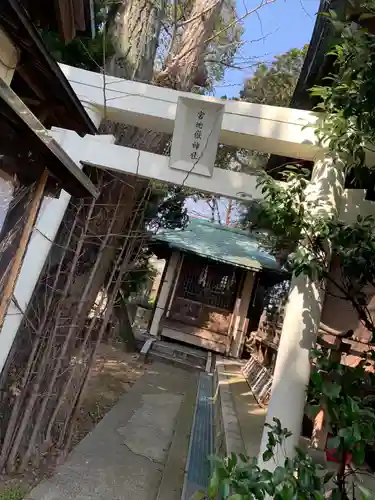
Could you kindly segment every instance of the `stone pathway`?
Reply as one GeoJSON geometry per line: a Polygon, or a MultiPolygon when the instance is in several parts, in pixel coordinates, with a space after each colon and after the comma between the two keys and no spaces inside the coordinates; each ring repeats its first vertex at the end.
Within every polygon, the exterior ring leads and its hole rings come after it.
{"type": "Polygon", "coordinates": [[[197,375],[160,363],[153,363],[147,371],[121,399],[87,437],[71,453],[64,465],[60,466],[53,477],[39,484],[28,496],[28,500],[162,500],[180,500],[183,481],[185,462],[187,453],[197,380],[197,375]],[[173,451],[178,445],[178,454],[174,451],[175,459],[168,460],[169,450],[173,451]],[[173,475],[164,470],[172,466],[173,475]]]}

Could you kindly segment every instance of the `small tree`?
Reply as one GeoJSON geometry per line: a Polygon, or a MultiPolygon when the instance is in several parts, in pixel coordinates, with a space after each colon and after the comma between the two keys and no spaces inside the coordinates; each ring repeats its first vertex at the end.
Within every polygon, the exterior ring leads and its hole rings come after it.
{"type": "MultiPolygon", "coordinates": [[[[328,448],[337,450],[338,470],[328,475],[303,451],[297,449],[294,459],[286,457],[284,465],[277,467],[273,474],[259,468],[256,458],[240,457],[228,457],[223,460],[215,459],[215,469],[208,495],[199,498],[215,499],[218,492],[225,498],[234,500],[263,499],[270,495],[276,499],[324,499],[373,498],[372,494],[359,484],[353,496],[349,496],[350,479],[356,479],[356,468],[363,465],[365,457],[365,446],[375,444],[375,420],[374,401],[375,375],[367,369],[373,365],[374,351],[369,349],[356,368],[343,366],[338,359],[331,357],[328,348],[319,348],[312,352],[313,371],[308,392],[308,402],[316,413],[323,409],[332,439],[328,441],[328,448]],[[348,468],[348,457],[352,459],[348,468]],[[355,496],[359,490],[361,497],[355,496]]],[[[352,304],[363,324],[373,333],[375,325],[367,308],[366,288],[375,285],[375,225],[372,217],[360,218],[353,224],[346,224],[312,214],[306,199],[307,181],[303,174],[291,174],[285,184],[276,183],[269,177],[265,175],[260,182],[265,198],[260,207],[258,225],[268,234],[263,243],[274,253],[285,251],[289,254],[288,265],[295,275],[305,274],[323,285],[329,280],[340,291],[341,297],[352,304]],[[332,278],[326,258],[328,240],[330,252],[340,261],[341,279],[332,278]]],[[[283,446],[283,442],[290,436],[288,429],[282,429],[279,420],[270,428],[268,445],[263,457],[263,461],[272,460],[277,446],[283,446]]]]}
{"type": "Polygon", "coordinates": [[[308,46],[306,45],[301,49],[294,48],[275,57],[275,60],[268,64],[261,64],[250,78],[245,83],[244,88],[240,94],[240,98],[252,103],[266,104],[276,106],[288,106],[290,102],[299,77],[300,72],[305,58],[308,46]]]}
{"type": "MultiPolygon", "coordinates": [[[[319,348],[312,352],[313,371],[306,400],[317,414],[323,408],[331,437],[327,448],[336,450],[338,467],[332,474],[324,475],[322,467],[315,465],[309,455],[298,449],[294,458],[286,457],[284,465],[277,467],[273,474],[259,468],[256,458],[230,456],[223,460],[215,459],[215,470],[207,496],[196,497],[213,500],[219,492],[222,498],[237,500],[264,499],[270,495],[276,499],[324,499],[374,498],[371,493],[357,483],[357,489],[350,497],[349,492],[350,479],[356,481],[356,468],[363,465],[365,457],[365,446],[375,444],[375,374],[368,370],[374,364],[375,350],[369,349],[355,368],[343,366],[338,359],[331,356],[328,348],[319,348]]],[[[292,174],[286,183],[280,185],[265,175],[260,182],[265,198],[261,204],[258,223],[267,234],[264,243],[275,254],[285,249],[289,255],[288,265],[295,275],[304,274],[323,285],[328,280],[339,290],[341,297],[351,303],[363,324],[373,333],[375,326],[367,307],[366,288],[375,286],[375,223],[372,217],[360,218],[353,224],[347,224],[312,214],[306,199],[307,179],[300,174],[292,174]],[[341,272],[340,279],[333,278],[326,260],[327,242],[331,253],[339,260],[341,272]]],[[[270,429],[268,446],[263,455],[263,461],[272,460],[277,446],[281,446],[290,435],[288,429],[283,429],[277,419],[270,429]]]]}
{"type": "MultiPolygon", "coordinates": [[[[224,459],[212,458],[214,469],[207,492],[197,492],[191,500],[217,500],[218,498],[228,500],[264,500],[268,498],[273,498],[277,500],[291,500],[295,499],[312,500],[323,500],[327,494],[334,498],[334,490],[330,482],[334,473],[325,473],[323,466],[314,463],[311,457],[298,449],[294,458],[285,458],[284,465],[276,468],[273,473],[267,470],[260,470],[256,457],[250,458],[242,454],[238,456],[233,453],[224,459]]],[[[283,448],[284,442],[291,434],[287,429],[283,429],[279,420],[275,419],[273,425],[265,424],[269,428],[267,448],[263,457],[265,461],[271,460],[279,447],[283,448]]]]}
{"type": "MultiPolygon", "coordinates": [[[[374,350],[369,346],[356,368],[344,367],[338,358],[331,357],[328,349],[317,349],[312,352],[314,367],[308,392],[308,401],[318,410],[324,409],[333,438],[328,447],[336,449],[339,464],[334,474],[332,486],[327,487],[328,475],[322,480],[321,472],[304,453],[298,450],[294,459],[286,458],[283,468],[278,466],[273,475],[259,469],[255,460],[250,461],[244,456],[242,461],[232,457],[218,461],[207,498],[213,498],[224,489],[222,497],[234,500],[272,497],[279,499],[309,498],[322,499],[375,498],[360,485],[349,494],[348,478],[355,473],[352,464],[359,467],[365,461],[365,445],[375,442],[374,375],[369,369],[374,366],[374,350]]],[[[375,290],[375,221],[373,217],[358,217],[354,223],[348,224],[329,216],[322,215],[307,199],[308,171],[289,171],[285,183],[277,183],[265,174],[261,179],[260,185],[264,194],[264,200],[257,211],[257,226],[266,232],[265,244],[276,253],[283,252],[289,257],[287,263],[294,275],[305,274],[326,289],[326,293],[333,292],[325,284],[331,284],[340,297],[351,304],[363,325],[374,335],[375,325],[367,306],[369,289],[375,290]],[[333,256],[339,264],[340,276],[334,277],[327,262],[327,255],[333,256]]],[[[338,41],[330,52],[335,58],[334,72],[328,79],[329,85],[312,88],[312,94],[319,102],[318,109],[324,112],[317,134],[335,161],[343,165],[345,175],[361,181],[372,178],[374,169],[365,162],[375,142],[375,37],[367,29],[339,19],[332,11],[328,16],[339,31],[338,41]]],[[[281,446],[289,434],[276,419],[274,426],[270,429],[268,446],[263,456],[263,460],[272,460],[276,446],[281,446]]],[[[375,1],[361,6],[360,24],[375,17],[375,1]]]]}

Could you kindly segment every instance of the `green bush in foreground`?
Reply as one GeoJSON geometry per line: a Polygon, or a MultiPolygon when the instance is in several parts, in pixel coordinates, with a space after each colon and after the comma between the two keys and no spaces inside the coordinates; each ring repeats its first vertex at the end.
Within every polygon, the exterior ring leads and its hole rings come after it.
{"type": "MultiPolygon", "coordinates": [[[[257,462],[257,458],[250,458],[246,456],[232,454],[224,459],[212,457],[213,471],[207,492],[197,492],[191,500],[260,500],[271,498],[278,500],[323,500],[328,498],[334,500],[354,498],[355,499],[367,500],[375,498],[369,491],[358,483],[350,496],[347,487],[342,488],[342,484],[337,480],[337,471],[331,471],[327,472],[322,465],[315,464],[310,456],[297,448],[295,457],[291,459],[285,458],[284,466],[276,467],[273,473],[267,470],[261,470],[257,462]]],[[[275,418],[273,426],[266,424],[269,429],[267,448],[263,455],[263,461],[272,460],[278,447],[283,448],[283,443],[291,434],[287,429],[283,429],[279,420],[275,418]]],[[[346,475],[355,474],[354,469],[349,469],[346,475]]]]}

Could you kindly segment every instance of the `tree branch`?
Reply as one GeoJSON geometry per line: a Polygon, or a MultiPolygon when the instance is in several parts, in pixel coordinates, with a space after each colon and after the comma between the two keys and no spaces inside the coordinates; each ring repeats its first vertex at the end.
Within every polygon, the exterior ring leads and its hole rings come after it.
{"type": "Polygon", "coordinates": [[[205,63],[206,62],[214,64],[219,64],[224,66],[228,68],[239,70],[246,70],[254,66],[256,66],[260,64],[259,62],[251,64],[250,64],[247,66],[237,66],[233,64],[228,63],[223,61],[212,59],[205,59],[205,63]]]}

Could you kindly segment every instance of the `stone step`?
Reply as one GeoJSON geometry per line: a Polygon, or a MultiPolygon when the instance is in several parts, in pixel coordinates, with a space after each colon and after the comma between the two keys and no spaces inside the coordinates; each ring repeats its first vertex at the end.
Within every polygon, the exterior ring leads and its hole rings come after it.
{"type": "Polygon", "coordinates": [[[149,354],[159,354],[173,360],[180,361],[199,367],[204,370],[206,366],[208,352],[193,349],[176,343],[160,341],[157,341],[152,344],[149,354]]]}
{"type": "Polygon", "coordinates": [[[192,355],[198,357],[206,359],[207,353],[205,350],[192,347],[172,341],[157,340],[155,343],[161,350],[173,350],[177,352],[181,352],[192,355]]]}
{"type": "Polygon", "coordinates": [[[156,352],[151,349],[147,355],[147,359],[150,360],[161,361],[165,363],[170,364],[178,368],[187,369],[185,370],[192,371],[190,370],[204,371],[206,367],[199,365],[201,364],[196,364],[191,361],[187,361],[177,357],[174,357],[168,354],[164,354],[159,352],[156,352]]]}

